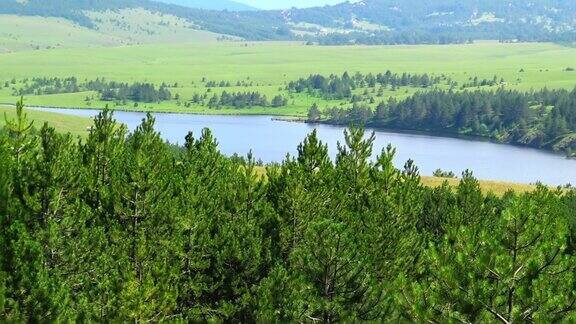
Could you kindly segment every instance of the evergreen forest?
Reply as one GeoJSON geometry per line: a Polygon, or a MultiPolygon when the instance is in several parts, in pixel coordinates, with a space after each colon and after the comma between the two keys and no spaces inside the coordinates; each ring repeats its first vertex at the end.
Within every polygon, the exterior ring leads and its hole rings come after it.
{"type": "Polygon", "coordinates": [[[437,134],[449,134],[485,137],[495,141],[565,152],[571,157],[576,149],[576,90],[554,89],[546,89],[524,92],[516,90],[509,90],[501,87],[496,90],[469,90],[459,91],[434,89],[430,91],[418,92],[404,100],[400,101],[393,97],[379,103],[375,110],[364,104],[355,104],[347,108],[335,107],[322,110],[315,104],[309,109],[308,121],[335,124],[354,124],[393,129],[426,131],[437,134]]]}
{"type": "Polygon", "coordinates": [[[571,322],[576,320],[576,192],[540,186],[530,193],[485,194],[472,174],[465,171],[458,186],[424,187],[415,163],[407,161],[401,170],[393,166],[395,149],[389,146],[372,159],[374,136],[357,127],[347,130],[334,160],[330,159],[326,147],[313,132],[302,141],[296,154],[277,164],[259,167],[254,157],[230,158],[221,154],[210,130],[186,136],[183,147],[166,143],[154,129],[154,119],[150,114],[132,134],[106,110],[97,116],[87,138],[77,138],[28,121],[21,101],[15,118],[9,119],[0,134],[0,254],[0,322],[184,321],[193,322],[318,322],[386,321],[443,323],[466,322],[571,322]]]}

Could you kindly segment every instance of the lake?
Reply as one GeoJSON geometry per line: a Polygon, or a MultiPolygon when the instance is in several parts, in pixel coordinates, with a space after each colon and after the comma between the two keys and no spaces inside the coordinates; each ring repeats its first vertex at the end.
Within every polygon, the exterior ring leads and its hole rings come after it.
{"type": "MultiPolygon", "coordinates": [[[[407,159],[413,159],[423,175],[430,175],[438,168],[458,174],[467,169],[472,170],[477,178],[523,183],[534,183],[538,181],[551,185],[560,185],[568,183],[576,183],[576,160],[570,160],[561,155],[534,149],[474,140],[430,136],[424,135],[376,131],[374,152],[378,153],[390,143],[397,148],[396,165],[401,168],[407,159]]],[[[217,139],[221,151],[229,156],[235,153],[246,155],[251,149],[256,158],[266,162],[280,162],[285,158],[287,153],[295,154],[298,145],[315,127],[321,140],[328,144],[332,159],[336,154],[336,145],[338,141],[343,142],[344,127],[327,125],[314,125],[303,123],[272,120],[272,116],[225,116],[155,113],[156,128],[167,141],[182,144],[187,133],[191,131],[198,136],[203,128],[210,128],[217,139]]],[[[114,116],[118,121],[127,125],[130,130],[136,129],[146,113],[128,112],[115,112],[114,116]]],[[[99,111],[93,110],[46,108],[34,109],[87,117],[95,116],[99,111]]]]}

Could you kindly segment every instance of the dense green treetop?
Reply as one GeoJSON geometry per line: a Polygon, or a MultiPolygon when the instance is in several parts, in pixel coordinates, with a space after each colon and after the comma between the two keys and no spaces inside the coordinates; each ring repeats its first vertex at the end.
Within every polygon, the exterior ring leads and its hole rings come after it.
{"type": "Polygon", "coordinates": [[[55,132],[51,127],[29,124],[20,101],[16,116],[0,133],[0,322],[89,321],[146,321],[319,322],[353,321],[460,322],[570,322],[576,320],[575,254],[576,195],[573,191],[553,190],[542,186],[527,194],[508,193],[502,197],[483,194],[471,173],[465,172],[458,187],[426,188],[421,183],[417,167],[409,160],[403,169],[393,167],[395,151],[390,145],[371,161],[374,137],[357,128],[346,132],[334,162],[330,160],[327,147],[313,132],[299,145],[296,156],[289,156],[280,164],[257,168],[254,158],[228,158],[219,152],[217,142],[209,130],[187,135],[183,148],[166,144],[154,129],[154,117],[148,116],[132,134],[115,122],[109,110],[96,117],[88,138],[81,140],[55,132]]]}

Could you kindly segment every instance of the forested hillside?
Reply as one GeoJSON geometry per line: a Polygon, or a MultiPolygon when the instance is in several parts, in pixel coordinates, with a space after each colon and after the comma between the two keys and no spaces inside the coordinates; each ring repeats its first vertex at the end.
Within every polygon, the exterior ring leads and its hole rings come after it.
{"type": "Polygon", "coordinates": [[[524,92],[508,90],[502,87],[495,91],[478,90],[472,91],[434,90],[416,93],[404,100],[399,101],[392,97],[385,101],[380,102],[375,110],[364,104],[355,104],[348,108],[333,107],[322,111],[316,106],[311,107],[308,116],[309,121],[348,125],[356,124],[393,129],[426,131],[439,134],[447,133],[485,137],[496,141],[561,151],[573,156],[576,149],[576,89],[571,91],[543,89],[539,91],[524,92]]]}
{"type": "Polygon", "coordinates": [[[123,9],[140,9],[174,16],[185,19],[196,26],[196,28],[217,33],[242,37],[250,40],[289,39],[291,35],[289,31],[280,28],[285,25],[281,20],[277,20],[277,13],[248,11],[242,12],[218,11],[189,8],[147,0],[104,0],[100,1],[80,0],[29,0],[25,2],[14,0],[0,1],[0,14],[35,15],[47,17],[57,17],[69,19],[82,26],[94,28],[98,25],[90,17],[89,12],[112,11],[123,9]]]}
{"type": "Polygon", "coordinates": [[[572,42],[576,40],[576,6],[572,1],[554,0],[536,0],[528,2],[520,0],[503,1],[451,0],[425,1],[393,0],[367,0],[317,8],[276,11],[216,11],[188,8],[147,0],[106,0],[97,2],[85,0],[31,0],[27,1],[5,0],[0,5],[0,13],[9,14],[52,16],[70,19],[84,26],[96,26],[85,12],[137,8],[173,15],[186,20],[202,29],[218,33],[242,37],[248,40],[273,40],[292,39],[307,40],[324,44],[348,44],[352,43],[371,44],[434,44],[459,43],[482,39],[496,39],[504,41],[539,41],[572,42]]]}
{"type": "Polygon", "coordinates": [[[344,43],[348,42],[371,43],[425,43],[462,42],[472,39],[490,39],[532,41],[574,41],[576,37],[576,5],[573,1],[553,0],[537,0],[533,1],[513,0],[508,1],[490,0],[481,1],[475,0],[445,0],[423,1],[397,0],[365,0],[355,3],[345,3],[334,6],[297,10],[291,10],[288,14],[290,21],[297,23],[304,22],[330,28],[353,31],[349,33],[328,33],[319,40],[324,43],[344,43]]]}
{"type": "Polygon", "coordinates": [[[433,189],[421,185],[418,168],[409,160],[401,171],[393,167],[394,148],[385,149],[375,161],[370,160],[373,138],[359,130],[349,130],[334,162],[328,158],[327,149],[312,132],[299,147],[297,155],[266,169],[266,175],[258,172],[253,158],[224,158],[209,130],[187,136],[184,148],[166,145],[153,129],[154,120],[150,116],[131,134],[114,122],[108,110],[98,115],[87,139],[80,141],[46,127],[31,127],[18,103],[18,118],[11,119],[0,135],[0,265],[0,322],[89,321],[213,321],[252,322],[319,321],[498,322],[570,322],[576,320],[575,255],[576,193],[542,187],[522,195],[510,192],[502,197],[484,195],[472,175],[466,172],[456,189],[446,185],[433,189]]]}

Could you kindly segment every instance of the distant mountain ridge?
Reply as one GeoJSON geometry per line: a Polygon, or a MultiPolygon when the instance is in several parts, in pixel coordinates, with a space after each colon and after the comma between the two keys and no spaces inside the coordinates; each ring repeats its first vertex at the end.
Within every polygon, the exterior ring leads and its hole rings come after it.
{"type": "Polygon", "coordinates": [[[302,23],[360,33],[376,38],[380,34],[433,34],[451,37],[478,39],[484,38],[510,40],[550,40],[557,38],[574,39],[576,35],[576,1],[554,0],[436,0],[424,1],[402,0],[365,0],[355,3],[347,3],[319,8],[301,9],[294,9],[284,12],[286,19],[293,24],[302,23]]]}
{"type": "Polygon", "coordinates": [[[257,8],[238,2],[227,0],[157,0],[160,2],[177,5],[190,8],[213,10],[243,11],[249,11],[258,10],[257,8]]]}
{"type": "MultiPolygon", "coordinates": [[[[28,0],[25,4],[15,0],[2,0],[0,4],[0,13],[49,16],[65,18],[87,27],[94,27],[93,21],[86,15],[86,11],[116,10],[123,8],[142,8],[149,11],[173,15],[188,21],[199,29],[243,38],[249,40],[302,40],[328,44],[431,44],[458,43],[481,39],[498,39],[504,41],[541,41],[572,42],[576,41],[576,1],[554,0],[428,0],[424,1],[402,0],[364,0],[353,3],[348,2],[336,5],[304,9],[295,9],[268,11],[211,11],[202,9],[190,8],[147,0],[28,0]]],[[[191,4],[200,0],[162,0],[191,4]]]]}
{"type": "MultiPolygon", "coordinates": [[[[329,5],[333,5],[341,3],[346,2],[346,0],[236,0],[247,4],[254,7],[264,10],[277,10],[294,8],[302,8],[319,7],[329,5]]],[[[359,0],[347,0],[351,2],[355,2],[359,0]]]]}
{"type": "Polygon", "coordinates": [[[277,15],[268,12],[250,11],[237,12],[229,11],[219,11],[191,8],[148,0],[28,0],[24,2],[17,0],[0,0],[0,14],[7,14],[64,18],[86,27],[95,28],[96,24],[86,12],[93,11],[115,11],[121,9],[136,9],[140,8],[148,11],[171,15],[187,20],[199,29],[226,35],[230,35],[252,40],[277,40],[292,39],[292,35],[289,30],[280,28],[286,24],[277,15]]]}

